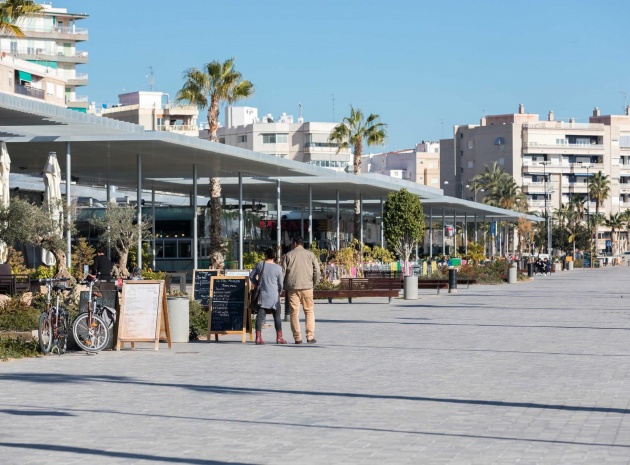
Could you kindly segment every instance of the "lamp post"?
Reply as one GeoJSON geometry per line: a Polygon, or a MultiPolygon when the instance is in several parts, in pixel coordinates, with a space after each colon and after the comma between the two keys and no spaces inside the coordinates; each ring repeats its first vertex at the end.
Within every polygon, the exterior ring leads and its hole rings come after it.
{"type": "Polygon", "coordinates": [[[547,204],[548,206],[548,191],[547,187],[546,166],[550,164],[549,160],[540,163],[543,167],[544,189],[545,214],[546,218],[547,240],[547,254],[549,254],[549,258],[551,261],[551,224],[547,204]]]}
{"type": "Polygon", "coordinates": [[[583,164],[582,166],[586,169],[587,173],[587,225],[589,241],[590,266],[591,269],[593,267],[592,244],[592,235],[590,219],[590,185],[589,180],[590,176],[589,172],[590,166],[589,164],[583,164]]]}

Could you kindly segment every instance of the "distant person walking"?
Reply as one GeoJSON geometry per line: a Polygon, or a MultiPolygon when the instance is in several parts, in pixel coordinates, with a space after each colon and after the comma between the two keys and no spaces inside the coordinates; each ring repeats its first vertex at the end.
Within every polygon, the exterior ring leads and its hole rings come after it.
{"type": "Polygon", "coordinates": [[[262,306],[258,309],[256,321],[256,336],[255,345],[261,345],[265,344],[262,338],[262,328],[265,318],[267,310],[273,310],[275,328],[277,335],[276,344],[287,344],[283,337],[279,301],[279,296],[283,289],[283,275],[282,268],[278,265],[274,263],[276,256],[274,249],[268,248],[265,252],[265,260],[257,264],[250,274],[250,278],[255,287],[260,286],[260,290],[262,298],[262,306]]]}
{"type": "Polygon", "coordinates": [[[92,274],[96,276],[100,280],[107,282],[110,281],[112,272],[112,264],[110,260],[106,257],[102,248],[98,248],[96,252],[96,256],[92,267],[92,274]]]}
{"type": "Polygon", "coordinates": [[[304,309],[307,343],[317,343],[314,337],[315,325],[313,290],[320,278],[320,269],[318,261],[314,254],[303,247],[303,238],[299,237],[293,240],[294,249],[285,255],[282,265],[284,276],[284,284],[291,314],[291,328],[296,345],[302,343],[299,318],[300,303],[304,309]]]}

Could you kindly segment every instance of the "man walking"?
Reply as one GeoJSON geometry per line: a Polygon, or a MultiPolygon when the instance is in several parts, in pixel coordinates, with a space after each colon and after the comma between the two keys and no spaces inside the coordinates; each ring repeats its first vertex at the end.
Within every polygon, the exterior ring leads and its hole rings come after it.
{"type": "Polygon", "coordinates": [[[299,237],[293,240],[293,250],[286,254],[282,263],[284,278],[284,287],[289,304],[291,315],[291,328],[296,345],[302,343],[299,318],[299,308],[301,303],[304,311],[307,343],[316,343],[314,336],[315,324],[313,290],[320,278],[320,270],[318,261],[314,254],[303,247],[303,238],[299,237]]]}

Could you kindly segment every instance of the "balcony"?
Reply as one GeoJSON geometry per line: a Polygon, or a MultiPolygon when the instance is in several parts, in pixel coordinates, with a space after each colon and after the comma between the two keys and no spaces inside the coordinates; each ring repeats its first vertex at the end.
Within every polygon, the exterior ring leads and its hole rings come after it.
{"type": "Polygon", "coordinates": [[[531,161],[527,160],[523,160],[523,174],[544,174],[545,172],[551,174],[565,173],[569,171],[570,165],[568,162],[556,163],[544,165],[540,162],[531,161]]]}
{"type": "Polygon", "coordinates": [[[522,188],[522,192],[525,193],[532,193],[543,194],[544,192],[545,187],[544,182],[530,182],[532,181],[528,182],[529,183],[524,182],[522,188]]]}
{"type": "Polygon", "coordinates": [[[45,99],[44,90],[35,88],[28,86],[24,86],[17,84],[13,87],[16,94],[27,96],[44,100],[45,99]]]}
{"type": "Polygon", "coordinates": [[[47,39],[62,39],[76,41],[88,41],[88,29],[84,28],[68,27],[56,27],[32,28],[28,28],[23,28],[22,31],[25,35],[25,38],[32,39],[42,38],[47,39]]]}
{"type": "Polygon", "coordinates": [[[589,185],[585,182],[574,182],[572,183],[564,184],[563,187],[563,193],[567,193],[567,192],[571,194],[581,193],[586,194],[587,192],[587,187],[589,185]],[[567,189],[568,186],[568,191],[567,189]]]}
{"type": "Polygon", "coordinates": [[[620,183],[619,185],[620,193],[630,193],[630,183],[620,183]]]}
{"type": "Polygon", "coordinates": [[[527,204],[531,207],[544,207],[545,205],[545,200],[529,200],[527,204]]]}
{"type": "Polygon", "coordinates": [[[605,148],[604,144],[585,144],[579,143],[571,144],[567,143],[559,144],[547,144],[535,142],[523,142],[523,154],[549,153],[574,154],[583,154],[587,155],[592,154],[601,154],[605,148]]]}
{"type": "MultiPolygon", "coordinates": [[[[599,171],[603,171],[605,167],[603,163],[588,164],[588,169],[584,164],[580,163],[572,163],[570,165],[571,169],[571,173],[581,174],[594,173],[599,171]]],[[[630,170],[630,164],[629,167],[630,170]]]]}
{"type": "Polygon", "coordinates": [[[198,135],[199,129],[197,125],[157,125],[157,131],[162,131],[175,133],[180,134],[184,134],[192,132],[196,136],[198,135]]]}
{"type": "Polygon", "coordinates": [[[66,77],[67,83],[68,85],[73,86],[84,86],[88,84],[88,74],[85,73],[81,74],[78,73],[73,76],[69,77],[66,77]]]}

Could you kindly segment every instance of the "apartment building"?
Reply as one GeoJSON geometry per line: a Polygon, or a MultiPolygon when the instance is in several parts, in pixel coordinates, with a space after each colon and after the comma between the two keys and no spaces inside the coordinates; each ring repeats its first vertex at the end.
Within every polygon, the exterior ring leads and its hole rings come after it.
{"type": "Polygon", "coordinates": [[[199,129],[197,125],[198,109],[197,105],[187,105],[171,103],[168,94],[162,92],[146,91],[137,91],[118,95],[119,103],[109,108],[104,108],[98,112],[101,116],[140,125],[149,131],[162,131],[171,132],[192,137],[198,137],[199,129]]]}
{"type": "Polygon", "coordinates": [[[0,55],[0,92],[8,94],[18,94],[22,97],[36,101],[43,101],[55,105],[65,107],[65,93],[66,79],[59,75],[56,70],[51,68],[14,57],[2,52],[0,55]]]}
{"type": "Polygon", "coordinates": [[[440,188],[440,144],[436,141],[423,141],[416,145],[415,149],[409,149],[391,152],[364,155],[362,158],[361,169],[361,173],[375,173],[409,181],[418,183],[429,187],[440,188]]]}
{"type": "MultiPolygon", "coordinates": [[[[340,171],[345,169],[352,164],[352,153],[347,149],[337,153],[338,145],[327,141],[331,132],[337,123],[323,122],[305,122],[301,115],[295,123],[293,116],[282,113],[279,118],[274,118],[270,113],[258,118],[258,109],[250,107],[241,107],[231,106],[226,108],[225,115],[225,125],[217,130],[217,135],[220,142],[225,144],[307,163],[340,171]]],[[[199,137],[208,138],[207,131],[203,131],[199,137]]]]}
{"type": "MultiPolygon", "coordinates": [[[[87,18],[87,13],[70,13],[64,8],[55,8],[50,4],[42,4],[43,10],[36,16],[21,18],[17,23],[26,37],[17,37],[6,34],[0,34],[0,54],[3,58],[12,57],[40,65],[48,69],[64,82],[63,96],[65,104],[70,109],[86,112],[88,105],[88,98],[77,94],[75,89],[88,84],[88,75],[84,73],[77,73],[76,66],[88,62],[88,52],[77,48],[77,44],[88,40],[88,30],[75,26],[79,20],[87,18]]],[[[41,89],[37,86],[41,81],[42,75],[21,70],[13,92],[33,98],[46,100],[48,89],[41,89]]],[[[58,95],[55,87],[54,95],[58,95]]]]}
{"type": "MultiPolygon", "coordinates": [[[[454,138],[440,141],[441,165],[441,183],[446,195],[474,200],[475,195],[470,188],[471,179],[495,161],[509,173],[527,196],[531,211],[543,212],[546,207],[552,211],[569,202],[571,196],[577,195],[587,200],[588,177],[600,171],[610,179],[610,194],[600,211],[606,214],[623,212],[630,207],[630,109],[623,115],[601,115],[599,109],[595,108],[587,123],[577,123],[573,118],[568,121],[556,121],[553,111],[548,112],[547,121],[541,121],[538,114],[526,114],[523,105],[519,105],[519,113],[487,116],[481,119],[480,125],[454,126],[454,138]]],[[[598,244],[599,250],[606,235],[604,228],[598,244]]],[[[597,208],[594,201],[587,207],[592,213],[597,208]]],[[[479,193],[479,201],[483,194],[479,193]]]]}

